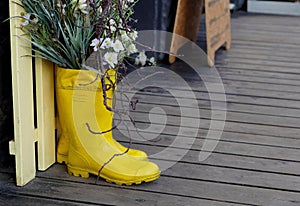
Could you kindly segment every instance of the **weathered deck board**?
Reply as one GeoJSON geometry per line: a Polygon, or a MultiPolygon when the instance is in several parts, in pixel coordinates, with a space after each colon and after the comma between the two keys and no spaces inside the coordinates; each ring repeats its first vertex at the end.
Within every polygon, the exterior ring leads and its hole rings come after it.
{"type": "MultiPolygon", "coordinates": [[[[194,142],[187,154],[171,168],[163,172],[161,178],[152,183],[138,186],[125,187],[109,184],[101,180],[96,184],[94,175],[88,179],[77,178],[67,175],[65,165],[55,165],[45,172],[38,172],[37,178],[24,188],[15,187],[12,172],[0,167],[0,205],[17,205],[21,203],[25,205],[39,204],[48,205],[176,205],[214,205],[218,206],[241,205],[269,205],[300,206],[300,101],[300,18],[257,14],[240,14],[232,18],[232,49],[228,51],[221,51],[217,53],[216,65],[225,87],[227,103],[227,117],[224,131],[215,149],[209,158],[204,161],[199,162],[198,158],[210,126],[211,102],[218,103],[221,96],[216,95],[215,99],[211,100],[202,80],[191,75],[185,69],[185,65],[179,62],[172,66],[175,70],[186,71],[181,73],[187,80],[197,99],[197,104],[191,104],[190,98],[186,93],[187,88],[177,86],[176,82],[168,81],[168,87],[175,89],[185,108],[189,108],[189,114],[185,117],[193,122],[197,116],[192,113],[198,108],[201,116],[200,127],[196,136],[191,136],[187,133],[177,137],[180,118],[177,103],[171,96],[158,90],[149,90],[140,91],[137,96],[139,100],[136,111],[132,113],[136,120],[137,125],[144,129],[149,123],[147,111],[154,107],[161,107],[168,115],[167,124],[157,142],[134,141],[133,147],[146,151],[149,155],[154,154],[170,146],[176,137],[180,143],[195,138],[194,142]]],[[[153,131],[141,133],[147,135],[152,134],[157,135],[163,115],[155,112],[152,116],[153,131]]],[[[124,145],[128,144],[128,139],[121,134],[119,130],[115,130],[114,135],[124,145]]],[[[175,157],[169,155],[153,159],[153,161],[174,161],[175,157]]],[[[171,147],[182,151],[187,147],[180,144],[171,147]]],[[[166,80],[157,78],[157,85],[166,80]]],[[[222,106],[216,110],[225,110],[222,106]]],[[[204,37],[202,31],[199,36],[204,37]]],[[[212,137],[210,141],[217,141],[212,137]]],[[[184,126],[189,129],[189,124],[184,126]]]]}
{"type": "MultiPolygon", "coordinates": [[[[18,191],[15,189],[13,189],[7,192],[1,191],[0,200],[0,205],[10,205],[15,206],[20,205],[25,206],[40,205],[51,206],[55,205],[60,206],[65,206],[66,204],[72,206],[76,206],[83,205],[82,203],[76,203],[72,200],[69,201],[65,199],[61,200],[52,198],[44,197],[38,197],[29,193],[30,194],[18,194],[18,191]]],[[[101,205],[99,204],[93,204],[96,205],[101,205]]],[[[88,205],[89,204],[84,204],[84,205],[88,205]]]]}
{"type": "MultiPolygon", "coordinates": [[[[268,158],[251,156],[247,155],[235,154],[231,154],[224,152],[219,152],[215,151],[208,159],[203,162],[199,163],[198,156],[200,151],[190,150],[180,162],[184,163],[193,164],[202,164],[211,166],[215,167],[223,167],[228,168],[262,172],[278,174],[287,175],[297,176],[299,181],[299,174],[298,176],[299,166],[299,162],[294,162],[288,161],[268,158]]],[[[150,145],[137,145],[135,148],[143,149],[150,154],[155,153],[164,149],[166,147],[160,147],[156,146],[155,148],[150,145]]],[[[165,157],[165,159],[169,158],[173,157],[165,157]]]]}
{"type": "Polygon", "coordinates": [[[287,25],[287,24],[279,26],[277,25],[256,24],[251,24],[244,22],[241,23],[237,22],[234,25],[233,29],[236,31],[245,31],[256,32],[254,31],[263,32],[272,32],[287,33],[287,31],[291,31],[293,32],[292,35],[294,35],[298,33],[300,33],[300,28],[293,26],[287,25]]]}
{"type": "Polygon", "coordinates": [[[300,45],[298,44],[286,44],[279,42],[273,41],[275,42],[265,42],[261,41],[260,40],[259,45],[257,41],[245,41],[236,39],[235,38],[234,43],[238,45],[236,46],[243,45],[249,46],[254,47],[252,46],[263,48],[261,49],[265,49],[267,48],[280,51],[281,50],[290,50],[290,52],[296,51],[296,50],[300,48],[300,45]]]}
{"type": "MultiPolygon", "coordinates": [[[[286,147],[277,147],[265,145],[256,145],[246,144],[250,142],[249,140],[243,143],[241,142],[236,142],[220,141],[216,148],[213,152],[218,153],[222,153],[231,155],[237,155],[256,158],[261,158],[275,160],[283,160],[281,161],[300,163],[298,152],[299,152],[297,147],[290,148],[286,147]]],[[[187,138],[194,138],[192,137],[183,137],[181,136],[177,137],[176,127],[169,127],[169,129],[166,129],[165,135],[161,135],[160,138],[161,138],[159,142],[141,143],[147,145],[154,145],[158,147],[162,148],[168,147],[172,148],[181,149],[189,149],[189,145],[178,144],[170,146],[175,139],[180,143],[188,140],[191,141],[193,140],[187,138]]],[[[205,135],[196,137],[191,148],[194,152],[200,152],[204,142],[206,139],[205,135]]],[[[118,139],[126,139],[126,137],[122,137],[122,135],[116,132],[116,136],[118,136],[118,139]]],[[[211,141],[217,141],[216,139],[210,138],[211,141]]],[[[148,133],[140,133],[146,135],[148,133]]],[[[155,137],[155,133],[150,133],[154,135],[155,137]]],[[[135,135],[134,131],[131,132],[135,135]]],[[[292,139],[288,141],[293,141],[292,139]]]]}
{"type": "Polygon", "coordinates": [[[267,71],[253,70],[255,69],[249,70],[243,70],[239,68],[235,68],[231,67],[232,68],[219,68],[219,71],[222,75],[222,79],[226,84],[226,80],[235,80],[237,83],[242,82],[246,84],[249,82],[254,83],[258,83],[273,84],[272,86],[278,85],[276,87],[280,90],[279,91],[283,89],[280,86],[286,87],[286,85],[291,86],[300,86],[299,82],[300,78],[299,74],[280,73],[272,71],[267,71]],[[236,71],[234,70],[238,70],[238,72],[236,71]]]}
{"type": "Polygon", "coordinates": [[[237,25],[234,23],[241,24],[250,24],[254,26],[257,25],[271,25],[275,26],[279,28],[282,26],[288,26],[295,27],[300,26],[299,17],[281,16],[269,15],[251,14],[247,14],[245,15],[239,15],[238,18],[232,18],[232,24],[235,25],[237,25]]]}
{"type": "MultiPolygon", "coordinates": [[[[222,63],[227,64],[233,63],[237,63],[252,64],[255,60],[255,64],[270,66],[279,67],[282,69],[287,68],[297,68],[299,65],[299,63],[289,62],[276,62],[268,60],[257,60],[251,59],[237,58],[233,58],[231,59],[224,59],[222,62],[222,63]]],[[[220,63],[219,61],[218,63],[220,63]]]]}
{"type": "MultiPolygon", "coordinates": [[[[227,103],[227,111],[228,113],[233,112],[248,113],[253,114],[257,114],[261,115],[264,114],[277,117],[277,116],[282,117],[280,116],[289,117],[299,117],[300,113],[299,109],[294,107],[293,105],[289,107],[285,106],[279,107],[281,106],[271,105],[266,106],[258,104],[250,104],[246,102],[245,103],[241,102],[237,103],[229,102],[231,103],[227,103]],[[284,110],[281,109],[284,108],[284,110]]],[[[171,100],[170,104],[165,104],[160,101],[158,101],[162,99],[160,97],[152,96],[151,100],[147,102],[145,101],[141,98],[137,109],[141,108],[145,105],[151,104],[155,104],[159,105],[163,107],[169,107],[174,109],[172,106],[172,102],[171,100]]],[[[198,100],[198,107],[193,107],[190,105],[188,101],[182,101],[182,106],[185,106],[191,108],[199,108],[201,112],[204,109],[210,110],[210,101],[203,98],[198,100]]],[[[221,106],[219,109],[222,110],[221,106]]],[[[208,111],[204,111],[202,112],[206,112],[208,111]]],[[[176,106],[175,103],[174,106],[176,106]]]]}
{"type": "MultiPolygon", "coordinates": [[[[226,93],[226,97],[227,101],[230,102],[246,103],[250,105],[252,104],[267,105],[274,107],[282,107],[295,108],[299,108],[299,103],[297,94],[293,93],[285,92],[280,92],[276,91],[272,92],[256,89],[257,88],[251,89],[243,89],[235,90],[230,88],[230,87],[226,87],[225,83],[226,93]],[[246,92],[242,94],[238,92],[246,92]],[[282,97],[281,94],[285,96],[287,97],[282,97]],[[228,92],[227,89],[228,88],[228,92]]],[[[175,101],[172,95],[166,94],[163,95],[155,93],[148,92],[144,92],[143,96],[144,95],[153,96],[153,100],[158,99],[167,101],[166,103],[171,100],[170,104],[175,104],[175,101]]],[[[206,90],[206,88],[202,86],[202,88],[194,90],[193,91],[198,101],[209,100],[209,95],[206,90]]],[[[184,104],[182,105],[191,105],[189,98],[187,93],[185,92],[189,90],[176,90],[177,95],[176,98],[180,98],[184,104]]],[[[219,98],[223,97],[217,93],[214,93],[215,95],[211,97],[210,101],[223,101],[219,98]]],[[[265,85],[264,88],[265,88],[270,85],[265,85]]],[[[140,97],[142,102],[143,98],[144,97],[140,97]]],[[[201,84],[200,82],[198,88],[201,84]]],[[[198,106],[192,105],[196,107],[198,106]]],[[[168,87],[171,88],[173,87],[168,87]]],[[[155,102],[158,103],[160,102],[155,102]]]]}
{"type": "MultiPolygon", "coordinates": [[[[62,201],[66,204],[72,203],[77,203],[81,205],[129,205],[156,205],[156,204],[169,206],[176,205],[212,205],[216,206],[231,205],[239,205],[232,203],[226,203],[230,201],[217,201],[213,199],[205,198],[196,198],[192,195],[186,194],[177,195],[167,191],[158,191],[152,190],[147,187],[141,188],[127,187],[123,187],[109,184],[101,181],[95,186],[95,176],[88,179],[84,179],[72,177],[66,174],[65,170],[65,166],[55,165],[46,173],[37,173],[38,176],[34,182],[26,186],[27,190],[22,190],[21,188],[17,188],[12,184],[6,187],[14,192],[13,193],[23,196],[31,196],[38,193],[39,198],[43,198],[47,201],[56,199],[58,203],[62,201]],[[48,192],[40,193],[41,189],[48,192]]],[[[9,178],[9,175],[3,175],[1,176],[9,178]]],[[[8,201],[10,200],[4,199],[8,201]]]]}
{"type": "MultiPolygon", "coordinates": [[[[251,71],[255,72],[259,71],[263,72],[274,73],[279,79],[279,75],[283,74],[292,75],[298,75],[299,73],[299,72],[298,68],[285,68],[273,66],[262,66],[258,64],[252,63],[254,64],[247,64],[235,63],[231,63],[229,66],[225,65],[220,65],[221,69],[225,70],[225,69],[229,68],[230,69],[234,69],[238,70],[242,72],[244,71],[253,72],[251,71]]],[[[267,75],[266,79],[268,77],[267,75]]]]}
{"type": "MultiPolygon", "coordinates": [[[[227,111],[226,120],[229,122],[235,122],[252,123],[257,124],[272,125],[282,127],[292,127],[297,128],[300,124],[300,122],[299,117],[291,117],[285,116],[285,118],[280,118],[279,119],[277,115],[267,115],[263,114],[251,113],[232,111],[227,111]]],[[[173,106],[175,107],[160,104],[160,107],[166,111],[168,115],[172,115],[167,119],[172,123],[176,122],[176,117],[177,119],[181,116],[189,118],[191,117],[183,114],[179,115],[180,114],[178,110],[180,108],[173,106]]],[[[203,108],[199,107],[201,118],[206,119],[210,119],[211,113],[211,111],[207,108],[203,108]]],[[[140,103],[138,112],[142,112],[142,110],[147,111],[149,111],[152,107],[153,109],[154,104],[144,104],[140,103]]],[[[138,119],[144,118],[148,118],[148,114],[141,113],[139,114],[133,115],[131,116],[136,117],[140,116],[140,118],[138,119]]],[[[158,113],[156,113],[158,119],[162,116],[158,113]]],[[[190,108],[188,109],[192,111],[195,110],[196,112],[196,109],[190,108]]],[[[155,121],[152,122],[155,123],[155,121]]],[[[178,119],[177,122],[179,121],[178,119]]]]}
{"type": "MultiPolygon", "coordinates": [[[[121,204],[127,205],[126,201],[122,203],[123,199],[122,194],[124,194],[123,190],[130,194],[125,197],[129,204],[135,202],[137,198],[142,198],[138,195],[131,192],[136,190],[144,192],[143,193],[142,197],[148,195],[151,197],[145,200],[141,205],[145,204],[150,205],[156,204],[163,205],[197,205],[206,204],[200,200],[202,199],[206,199],[218,201],[220,205],[226,205],[225,202],[243,205],[265,205],[274,202],[274,197],[281,199],[290,205],[298,205],[297,201],[299,197],[299,194],[294,194],[294,192],[248,186],[223,183],[212,181],[198,180],[197,179],[163,175],[160,179],[153,183],[130,188],[124,187],[111,186],[104,182],[100,182],[100,186],[109,194],[104,195],[108,199],[120,200],[121,204]],[[155,198],[155,193],[160,194],[160,199],[155,198]],[[198,202],[190,203],[194,199],[198,200],[198,202]],[[169,195],[172,194],[172,197],[167,198],[165,195],[169,195]],[[181,199],[187,197],[188,201],[181,199]],[[178,199],[172,199],[176,197],[177,195],[178,199]],[[182,201],[178,201],[179,197],[182,201]]],[[[83,198],[88,198],[89,201],[96,199],[101,191],[95,186],[77,185],[85,189],[85,194],[78,194],[83,198]]],[[[57,194],[70,195],[70,193],[63,190],[58,187],[57,192],[52,195],[59,195],[57,194]]],[[[95,178],[91,178],[88,180],[84,181],[77,178],[76,182],[82,182],[92,184],[94,183],[95,178]]],[[[65,187],[69,187],[72,191],[76,185],[75,183],[65,185],[65,187]]],[[[207,205],[216,205],[215,201],[209,202],[205,201],[207,205]]],[[[60,178],[54,182],[58,185],[64,185],[64,183],[59,182],[60,178]]],[[[51,184],[51,179],[47,179],[43,184],[51,184]]],[[[74,199],[74,196],[69,197],[74,199]]]]}

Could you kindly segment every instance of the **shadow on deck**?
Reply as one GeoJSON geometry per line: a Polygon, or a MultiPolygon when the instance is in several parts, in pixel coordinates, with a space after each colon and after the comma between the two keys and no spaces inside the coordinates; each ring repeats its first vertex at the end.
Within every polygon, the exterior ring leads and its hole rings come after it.
{"type": "MultiPolygon", "coordinates": [[[[189,105],[189,100],[184,98],[184,88],[178,89],[183,96],[179,97],[187,102],[187,107],[200,110],[201,118],[197,137],[184,157],[170,168],[162,172],[162,176],[156,182],[128,187],[115,185],[100,181],[95,185],[96,176],[85,179],[69,176],[64,165],[55,165],[45,172],[38,172],[37,178],[26,186],[21,188],[15,186],[13,173],[6,169],[0,169],[0,205],[159,205],[216,205],[220,206],[233,205],[245,205],[300,206],[300,70],[300,18],[267,15],[239,14],[232,17],[232,48],[228,51],[219,51],[217,55],[216,66],[225,88],[227,103],[227,116],[224,130],[215,150],[205,161],[199,161],[198,158],[207,134],[211,117],[211,102],[205,86],[192,75],[184,74],[193,90],[198,101],[198,105],[189,105]]],[[[155,92],[153,88],[139,93],[140,102],[134,114],[138,125],[144,128],[148,123],[148,111],[157,106],[165,110],[168,115],[166,126],[156,142],[135,141],[133,147],[144,150],[150,155],[156,154],[172,144],[177,134],[180,123],[176,101],[168,92],[155,92]]],[[[171,66],[176,70],[184,69],[185,65],[180,61],[171,66]]],[[[115,131],[115,135],[126,145],[126,138],[122,138],[120,131],[115,131]]],[[[154,122],[162,119],[159,112],[154,112],[154,122]]],[[[182,141],[191,136],[184,135],[180,137],[182,141]]],[[[191,121],[198,117],[187,116],[191,121]]],[[[158,133],[154,130],[147,133],[158,133]]]]}

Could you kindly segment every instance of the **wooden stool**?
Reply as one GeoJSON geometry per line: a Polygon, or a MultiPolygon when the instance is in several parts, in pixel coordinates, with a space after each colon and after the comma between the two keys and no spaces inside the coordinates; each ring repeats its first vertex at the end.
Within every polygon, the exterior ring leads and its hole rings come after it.
{"type": "MultiPolygon", "coordinates": [[[[225,44],[226,49],[229,49],[231,44],[231,38],[230,15],[230,7],[229,9],[230,1],[228,0],[223,0],[219,1],[213,0],[205,0],[205,8],[206,30],[206,37],[207,47],[208,61],[210,65],[214,64],[215,53],[221,46],[225,44]]],[[[173,33],[182,36],[195,42],[197,40],[198,34],[201,18],[204,2],[204,0],[179,0],[176,13],[174,28],[173,33]]],[[[179,48],[183,46],[184,42],[178,38],[173,34],[170,51],[172,54],[176,54],[179,48]]],[[[176,58],[174,55],[169,55],[169,62],[172,63],[174,62],[176,58]]]]}
{"type": "MultiPolygon", "coordinates": [[[[190,40],[195,42],[197,39],[201,18],[203,7],[203,0],[179,0],[178,3],[175,20],[173,32],[174,33],[184,37],[190,40]]],[[[176,54],[179,48],[183,46],[184,42],[175,36],[173,35],[172,41],[171,44],[170,52],[176,54]]],[[[170,63],[174,63],[176,59],[175,55],[170,55],[169,57],[169,61],[170,63]]]]}

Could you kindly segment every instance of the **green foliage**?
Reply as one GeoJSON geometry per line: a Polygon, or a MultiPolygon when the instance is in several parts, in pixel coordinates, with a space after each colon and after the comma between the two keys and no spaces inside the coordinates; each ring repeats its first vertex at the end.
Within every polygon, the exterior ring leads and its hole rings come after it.
{"type": "Polygon", "coordinates": [[[133,12],[132,8],[136,1],[130,0],[21,0],[19,5],[23,7],[26,12],[17,18],[22,18],[23,23],[20,27],[26,35],[20,36],[24,41],[31,42],[32,46],[30,49],[35,53],[32,56],[46,59],[53,62],[62,67],[77,69],[81,69],[85,63],[90,54],[97,49],[94,44],[94,50],[91,45],[93,39],[97,39],[101,40],[100,44],[96,46],[100,47],[105,38],[115,39],[119,37],[124,33],[128,34],[134,31],[127,25],[131,19],[133,12]]]}

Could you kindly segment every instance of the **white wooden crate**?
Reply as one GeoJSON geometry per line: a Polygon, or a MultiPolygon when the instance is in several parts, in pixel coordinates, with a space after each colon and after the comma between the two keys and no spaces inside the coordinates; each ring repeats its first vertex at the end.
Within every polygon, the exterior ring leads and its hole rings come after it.
{"type": "MultiPolygon", "coordinates": [[[[38,170],[45,170],[55,162],[55,124],[54,101],[54,75],[53,64],[43,60],[37,59],[34,64],[31,57],[25,57],[30,51],[22,46],[30,46],[16,36],[22,35],[21,30],[16,28],[22,23],[17,19],[12,19],[10,23],[11,41],[12,84],[13,88],[14,127],[14,140],[10,142],[10,154],[15,155],[16,179],[16,185],[21,186],[26,184],[34,178],[36,174],[36,164],[38,170]],[[35,71],[35,80],[33,77],[33,71],[35,71]],[[36,91],[34,94],[34,84],[36,87],[36,91]],[[33,123],[36,118],[36,125],[33,123]],[[34,105],[34,99],[36,99],[36,103],[34,105]],[[36,163],[36,158],[38,162],[36,163]]],[[[16,4],[17,0],[9,0],[10,12],[10,16],[21,16],[22,8],[16,4]]]]}
{"type": "Polygon", "coordinates": [[[281,0],[283,1],[261,0],[248,0],[248,6],[247,4],[248,10],[248,12],[262,13],[269,14],[291,15],[296,16],[300,16],[300,2],[298,1],[290,2],[292,1],[287,1],[281,0]]]}

